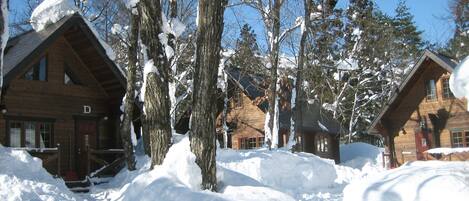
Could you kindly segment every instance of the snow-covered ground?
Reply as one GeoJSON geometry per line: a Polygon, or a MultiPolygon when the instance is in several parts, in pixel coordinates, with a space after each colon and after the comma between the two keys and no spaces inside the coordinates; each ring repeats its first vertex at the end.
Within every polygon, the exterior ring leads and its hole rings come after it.
{"type": "Polygon", "coordinates": [[[356,181],[346,187],[344,191],[344,201],[434,201],[449,200],[453,201],[457,200],[462,201],[469,199],[469,162],[453,162],[431,161],[418,161],[407,163],[396,169],[387,171],[382,174],[363,180],[356,181]]]}
{"type": "MultiPolygon", "coordinates": [[[[345,166],[335,165],[333,160],[324,159],[308,153],[292,153],[287,150],[280,149],[271,151],[264,149],[238,151],[227,149],[218,149],[217,154],[217,171],[219,193],[198,190],[201,180],[200,170],[195,163],[195,157],[190,151],[189,141],[187,137],[183,137],[171,147],[163,164],[149,171],[150,159],[145,156],[136,157],[138,170],[134,172],[123,170],[113,179],[108,183],[94,186],[90,194],[86,195],[89,199],[106,200],[222,200],[342,200],[342,191],[345,186],[354,180],[364,178],[371,173],[365,171],[382,171],[379,167],[362,170],[345,166]]],[[[364,144],[354,145],[362,149],[373,149],[365,153],[374,158],[366,161],[362,166],[376,166],[381,164],[377,161],[372,161],[380,156],[379,148],[364,144]]],[[[352,153],[360,154],[360,150],[352,153]]]]}
{"type": "Polygon", "coordinates": [[[82,200],[69,191],[62,179],[53,178],[46,170],[42,168],[42,162],[39,158],[32,157],[26,152],[22,150],[13,150],[9,148],[5,148],[0,145],[0,200],[5,201],[18,201],[27,200],[36,201],[40,200],[57,201],[82,200]]]}
{"type": "Polygon", "coordinates": [[[264,149],[238,151],[220,148],[217,152],[217,161],[218,193],[198,190],[201,180],[200,170],[195,163],[195,157],[190,151],[189,141],[187,136],[176,136],[174,145],[170,149],[163,164],[150,170],[150,159],[143,155],[137,157],[137,171],[130,172],[124,169],[107,183],[92,186],[90,193],[77,195],[70,192],[61,179],[55,179],[41,167],[41,161],[30,156],[26,152],[0,147],[0,200],[104,200],[108,201],[119,200],[203,200],[277,200],[281,201],[296,200],[368,200],[372,201],[377,200],[387,201],[439,200],[446,197],[450,200],[466,200],[469,195],[469,162],[444,162],[436,161],[408,163],[394,170],[383,170],[382,165],[382,149],[363,143],[355,143],[341,146],[342,165],[337,165],[331,160],[320,158],[312,154],[302,153],[294,153],[281,149],[271,151],[264,149]]]}

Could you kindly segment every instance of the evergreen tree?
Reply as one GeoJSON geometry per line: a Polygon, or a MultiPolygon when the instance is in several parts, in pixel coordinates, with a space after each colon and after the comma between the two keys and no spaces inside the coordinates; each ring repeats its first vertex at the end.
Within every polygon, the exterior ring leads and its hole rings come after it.
{"type": "Polygon", "coordinates": [[[469,0],[453,0],[451,7],[452,13],[454,20],[456,26],[453,38],[449,41],[447,46],[446,51],[449,55],[459,60],[463,59],[468,55],[469,51],[469,0]]]}
{"type": "Polygon", "coordinates": [[[418,31],[413,21],[413,16],[410,12],[404,0],[401,0],[395,10],[396,16],[392,20],[392,24],[394,37],[394,41],[393,41],[395,49],[393,49],[393,62],[399,62],[396,67],[403,71],[414,63],[415,59],[416,61],[420,55],[421,50],[423,46],[422,40],[420,36],[422,32],[418,31]]]}
{"type": "Polygon", "coordinates": [[[260,52],[257,42],[256,35],[248,24],[244,24],[240,32],[240,38],[237,40],[236,45],[235,53],[230,63],[235,67],[239,68],[246,73],[251,74],[266,74],[266,69],[262,65],[261,60],[259,56],[260,52]]]}

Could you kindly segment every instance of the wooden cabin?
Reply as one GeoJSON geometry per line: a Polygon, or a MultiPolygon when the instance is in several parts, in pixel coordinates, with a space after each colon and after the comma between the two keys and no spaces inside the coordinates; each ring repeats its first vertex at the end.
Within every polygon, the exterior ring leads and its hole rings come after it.
{"type": "Polygon", "coordinates": [[[392,165],[399,165],[407,161],[420,160],[424,159],[424,152],[429,149],[440,147],[469,147],[469,114],[466,110],[467,103],[466,100],[454,98],[449,86],[449,77],[456,65],[455,61],[443,55],[427,50],[409,73],[390,100],[385,106],[372,123],[369,132],[381,135],[385,138],[385,144],[389,151],[392,165]]]}
{"type": "Polygon", "coordinates": [[[82,179],[91,172],[100,167],[110,163],[122,153],[118,131],[120,119],[120,105],[125,92],[126,80],[118,66],[111,60],[97,37],[80,15],[76,14],[64,18],[57,22],[48,26],[44,30],[37,32],[33,30],[22,34],[10,39],[6,47],[4,59],[4,87],[1,98],[0,131],[0,144],[18,149],[24,149],[43,159],[43,164],[48,171],[69,180],[82,179]]]}
{"type": "MultiPolygon", "coordinates": [[[[268,109],[268,102],[264,99],[265,83],[262,76],[244,74],[238,69],[230,69],[228,72],[229,83],[228,84],[228,92],[229,100],[227,116],[228,136],[228,147],[235,149],[252,149],[262,147],[265,141],[264,130],[265,115],[268,109]]],[[[333,159],[338,163],[340,158],[339,149],[339,141],[340,125],[337,121],[333,120],[327,112],[323,111],[315,104],[309,104],[304,100],[302,116],[303,120],[301,137],[297,139],[300,145],[300,150],[315,154],[321,157],[333,159]]],[[[279,111],[279,138],[278,144],[281,148],[288,143],[290,127],[291,108],[287,107],[281,107],[279,111]]],[[[221,124],[221,114],[218,119],[217,129],[219,138],[222,143],[223,126],[221,124]]]]}

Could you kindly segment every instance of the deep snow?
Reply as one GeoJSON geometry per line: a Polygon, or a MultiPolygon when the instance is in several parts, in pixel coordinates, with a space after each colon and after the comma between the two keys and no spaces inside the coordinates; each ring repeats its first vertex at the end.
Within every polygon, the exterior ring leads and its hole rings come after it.
{"type": "Polygon", "coordinates": [[[432,161],[417,161],[407,163],[396,169],[387,171],[382,174],[362,180],[358,180],[347,186],[344,190],[344,201],[439,201],[443,200],[454,201],[465,201],[469,199],[469,162],[454,162],[432,161]]]}
{"type": "Polygon", "coordinates": [[[108,182],[90,187],[92,192],[78,196],[68,190],[61,179],[55,179],[43,169],[40,159],[31,157],[27,152],[0,147],[0,200],[104,200],[108,201],[119,200],[203,200],[277,200],[281,201],[298,200],[371,200],[397,200],[401,201],[414,200],[440,200],[445,197],[451,200],[465,200],[469,195],[469,162],[444,162],[436,161],[408,163],[397,169],[385,171],[381,166],[381,149],[364,143],[355,143],[341,146],[343,165],[335,165],[332,160],[324,159],[308,153],[293,153],[283,149],[271,150],[263,149],[239,151],[224,149],[217,149],[217,174],[219,193],[199,190],[201,179],[200,169],[195,163],[195,156],[190,151],[189,137],[177,135],[173,139],[175,143],[170,149],[162,165],[150,170],[151,159],[144,155],[137,156],[137,171],[130,172],[125,169],[108,182]]]}
{"type": "MultiPolygon", "coordinates": [[[[200,170],[195,163],[195,157],[190,151],[188,136],[177,136],[173,139],[175,144],[171,147],[162,165],[149,170],[151,162],[147,156],[137,156],[137,171],[131,172],[123,170],[113,179],[108,183],[94,186],[89,196],[94,199],[101,200],[240,200],[342,200],[342,189],[352,181],[366,177],[370,173],[345,166],[335,165],[332,160],[320,158],[312,154],[304,153],[293,153],[284,149],[272,150],[262,149],[238,151],[227,149],[217,149],[217,173],[219,193],[198,190],[201,180],[200,170]]],[[[370,158],[370,165],[379,163],[370,158]]],[[[361,149],[373,148],[378,149],[372,146],[367,146],[361,149]]],[[[378,168],[368,170],[378,171],[378,168]]],[[[358,145],[354,147],[363,147],[363,145],[358,145]]]]}
{"type": "Polygon", "coordinates": [[[5,201],[21,201],[32,200],[36,201],[41,200],[54,201],[58,201],[81,200],[68,190],[63,180],[54,178],[44,169],[42,167],[42,162],[39,158],[32,157],[26,152],[22,150],[14,150],[10,148],[2,147],[0,144],[0,200],[5,201]]]}

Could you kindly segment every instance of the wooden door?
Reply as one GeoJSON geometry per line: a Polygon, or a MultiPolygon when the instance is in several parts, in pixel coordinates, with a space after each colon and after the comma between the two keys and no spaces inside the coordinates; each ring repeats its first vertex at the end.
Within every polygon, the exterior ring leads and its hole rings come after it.
{"type": "Polygon", "coordinates": [[[417,161],[418,160],[424,160],[424,152],[431,148],[431,137],[430,135],[431,133],[427,131],[421,130],[415,134],[416,152],[417,161]]]}
{"type": "Polygon", "coordinates": [[[75,149],[76,157],[76,163],[77,171],[79,179],[84,179],[90,170],[88,170],[88,148],[96,148],[97,130],[97,123],[95,120],[91,120],[77,119],[75,123],[76,131],[75,133],[76,137],[76,151],[75,149]]]}

